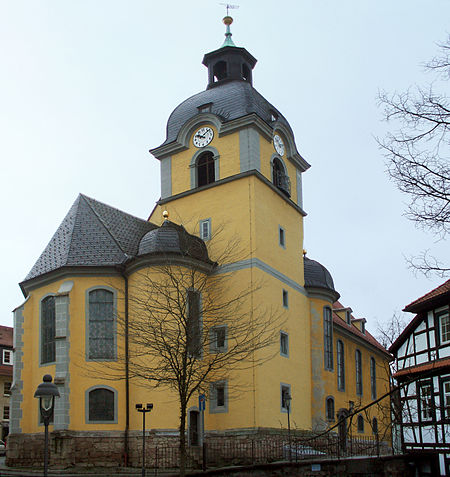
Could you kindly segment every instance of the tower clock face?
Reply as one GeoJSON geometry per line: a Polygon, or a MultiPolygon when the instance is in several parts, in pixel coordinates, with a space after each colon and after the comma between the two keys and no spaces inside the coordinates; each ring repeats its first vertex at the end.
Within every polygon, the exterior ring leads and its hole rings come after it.
{"type": "Polygon", "coordinates": [[[214,134],[213,130],[209,127],[202,127],[194,134],[193,141],[194,146],[200,148],[207,146],[212,140],[214,136],[214,134]]]}
{"type": "Polygon", "coordinates": [[[283,156],[285,151],[285,149],[283,141],[279,135],[274,135],[273,140],[274,147],[277,153],[281,156],[283,156]]]}

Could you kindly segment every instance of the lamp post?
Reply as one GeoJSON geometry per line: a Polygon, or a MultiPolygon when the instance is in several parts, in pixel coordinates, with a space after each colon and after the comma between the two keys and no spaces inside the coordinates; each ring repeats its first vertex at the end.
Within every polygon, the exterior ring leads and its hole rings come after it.
{"type": "Polygon", "coordinates": [[[137,411],[142,413],[143,415],[143,426],[142,441],[143,449],[142,468],[142,477],[145,477],[145,472],[146,474],[145,467],[145,417],[146,413],[151,411],[153,408],[153,404],[151,403],[147,403],[145,407],[141,404],[136,404],[136,409],[137,411]]]}
{"type": "Polygon", "coordinates": [[[52,381],[52,376],[48,374],[43,376],[43,382],[39,384],[35,392],[34,397],[39,398],[40,413],[45,427],[44,459],[44,477],[47,477],[48,473],[48,427],[50,420],[53,415],[54,408],[55,396],[61,397],[56,385],[52,381]]]}
{"type": "Polygon", "coordinates": [[[289,454],[289,460],[291,463],[292,459],[291,438],[290,425],[290,407],[292,398],[290,394],[291,393],[287,393],[285,397],[285,401],[287,410],[288,426],[288,434],[289,454]]]}

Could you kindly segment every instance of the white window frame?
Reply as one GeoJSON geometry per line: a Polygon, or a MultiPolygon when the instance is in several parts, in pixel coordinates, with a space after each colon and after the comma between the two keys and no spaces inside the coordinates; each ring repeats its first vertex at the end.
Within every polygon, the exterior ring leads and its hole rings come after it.
{"type": "Polygon", "coordinates": [[[228,386],[226,380],[221,380],[223,381],[218,381],[210,384],[210,389],[209,410],[210,414],[219,413],[228,413],[228,386]],[[224,395],[224,400],[223,405],[218,405],[217,398],[217,392],[218,388],[223,389],[224,395]]]}
{"type": "Polygon", "coordinates": [[[219,326],[215,326],[210,329],[210,351],[213,352],[219,353],[220,352],[226,352],[228,349],[228,332],[227,325],[217,325],[219,326]],[[224,337],[224,345],[222,346],[218,346],[217,339],[217,333],[219,330],[223,330],[225,336],[224,337]]]}
{"type": "Polygon", "coordinates": [[[206,219],[200,220],[199,225],[199,235],[202,240],[207,241],[211,239],[211,218],[206,219]]]}
{"type": "Polygon", "coordinates": [[[3,349],[2,363],[5,365],[9,365],[12,366],[13,364],[13,351],[11,350],[3,349]],[[6,361],[6,357],[8,357],[7,359],[6,361]]]}
{"type": "Polygon", "coordinates": [[[11,396],[11,390],[12,382],[8,381],[5,381],[3,384],[3,395],[6,396],[11,396]],[[9,388],[7,389],[6,389],[8,384],[9,384],[9,388]]]}
{"type": "Polygon", "coordinates": [[[442,414],[441,418],[444,418],[448,420],[450,419],[450,380],[446,380],[442,382],[442,387],[443,405],[442,414]],[[446,384],[448,387],[447,391],[446,389],[446,384]]]}
{"type": "Polygon", "coordinates": [[[289,336],[288,332],[280,331],[280,355],[287,358],[289,357],[289,336]],[[284,347],[283,345],[283,341],[285,345],[284,347]],[[282,348],[285,347],[285,350],[282,348]]]}
{"type": "Polygon", "coordinates": [[[420,415],[422,421],[429,421],[433,419],[433,387],[431,382],[427,382],[425,383],[420,383],[419,386],[420,415]],[[426,393],[422,392],[426,389],[428,390],[426,393]]]}
{"type": "Polygon", "coordinates": [[[447,309],[447,311],[443,313],[438,315],[439,322],[439,326],[440,340],[441,344],[446,344],[450,343],[450,315],[448,311],[447,309]],[[447,339],[444,339],[444,335],[447,335],[447,339]],[[444,331],[444,327],[448,329],[444,331]],[[445,319],[445,324],[444,322],[445,319]]]}

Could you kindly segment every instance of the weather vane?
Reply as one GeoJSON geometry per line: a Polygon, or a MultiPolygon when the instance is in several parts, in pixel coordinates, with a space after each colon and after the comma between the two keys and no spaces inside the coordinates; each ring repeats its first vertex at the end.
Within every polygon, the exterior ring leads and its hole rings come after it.
{"type": "Polygon", "coordinates": [[[220,5],[222,5],[226,7],[227,11],[227,17],[229,14],[229,9],[238,9],[239,7],[239,5],[224,3],[220,3],[220,5]]]}

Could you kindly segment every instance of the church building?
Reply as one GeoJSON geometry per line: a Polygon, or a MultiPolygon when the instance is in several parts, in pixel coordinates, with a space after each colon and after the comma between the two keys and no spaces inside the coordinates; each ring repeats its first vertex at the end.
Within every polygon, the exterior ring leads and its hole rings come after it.
{"type": "MultiPolygon", "coordinates": [[[[195,269],[206,288],[200,290],[197,280],[177,293],[191,322],[185,323],[186,359],[206,365],[235,349],[243,361],[228,359],[189,398],[185,420],[187,443],[191,446],[199,445],[200,420],[199,395],[205,396],[204,438],[286,432],[288,411],[292,430],[318,432],[338,424],[338,415],[348,415],[383,396],[389,390],[389,354],[365,328],[366,319],[353,316],[351,308],[343,304],[328,269],[303,251],[304,217],[302,179],[310,166],[298,151],[292,130],[285,116],[253,87],[253,71],[257,60],[244,48],[235,46],[230,33],[231,17],[225,17],[226,33],[223,45],[202,58],[208,73],[207,89],[183,101],[169,116],[165,141],[149,152],[160,162],[161,196],[148,219],[138,218],[81,194],[20,286],[26,300],[14,312],[14,372],[11,396],[7,465],[29,465],[42,444],[43,425],[34,393],[44,374],[50,374],[59,390],[50,431],[53,438],[52,463],[132,462],[142,427],[142,415],[135,410],[138,403],[154,403],[148,425],[152,442],[176,440],[180,427],[180,398],[168,381],[156,383],[151,366],[159,357],[143,358],[142,338],[155,321],[139,334],[137,323],[144,309],[155,318],[155,303],[160,303],[159,314],[171,314],[169,294],[164,295],[162,271],[168,264],[180,271],[195,269]],[[266,345],[251,347],[243,354],[235,343],[245,344],[243,334],[254,344],[255,336],[266,345]],[[221,293],[208,297],[208,283],[215,283],[221,278],[221,293]],[[234,302],[239,303],[232,313],[220,313],[218,302],[228,311],[234,302]],[[151,283],[153,290],[147,296],[143,289],[151,283]],[[268,326],[257,328],[260,319],[268,326]],[[253,328],[244,324],[257,322],[253,328]]],[[[376,406],[351,420],[352,434],[372,438],[377,433],[389,439],[390,416],[376,406]]],[[[170,352],[184,341],[168,334],[162,337],[170,343],[170,352]]]]}

